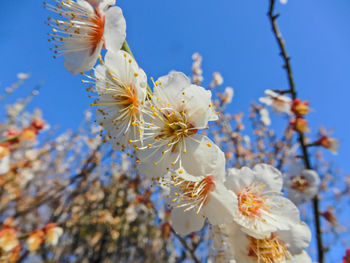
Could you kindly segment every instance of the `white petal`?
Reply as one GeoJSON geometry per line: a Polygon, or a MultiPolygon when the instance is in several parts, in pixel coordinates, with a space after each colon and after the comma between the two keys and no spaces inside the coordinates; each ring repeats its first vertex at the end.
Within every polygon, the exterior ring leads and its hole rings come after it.
{"type": "Polygon", "coordinates": [[[214,175],[217,180],[224,180],[225,172],[225,156],[221,149],[216,145],[206,136],[197,134],[189,137],[185,140],[187,145],[187,153],[183,154],[181,159],[183,168],[189,173],[193,175],[214,175]]]}
{"type": "Polygon", "coordinates": [[[260,182],[258,183],[263,183],[266,185],[264,190],[266,191],[270,191],[281,192],[283,183],[283,180],[281,172],[272,166],[267,164],[258,164],[252,169],[255,173],[255,181],[260,182]]]}
{"type": "Polygon", "coordinates": [[[176,232],[177,233],[181,235],[187,235],[193,232],[199,231],[203,227],[205,219],[204,219],[202,215],[198,215],[193,209],[184,213],[183,210],[184,209],[176,208],[172,210],[171,215],[171,224],[176,232]]]}
{"type": "MultiPolygon", "coordinates": [[[[103,44],[102,40],[100,42],[95,49],[93,53],[92,52],[91,54],[92,50],[88,48],[84,50],[80,51],[76,51],[70,52],[65,53],[65,60],[64,65],[68,71],[74,74],[87,71],[93,68],[93,67],[96,63],[97,59],[100,54],[103,44]]],[[[76,43],[70,39],[67,39],[64,44],[65,44],[65,49],[68,50],[73,50],[77,48],[80,48],[80,46],[76,46],[76,43]]]]}
{"type": "Polygon", "coordinates": [[[312,263],[312,259],[311,258],[306,251],[303,251],[303,252],[299,254],[292,257],[292,259],[288,260],[287,263],[312,263]]]}
{"type": "Polygon", "coordinates": [[[273,104],[273,102],[271,98],[269,97],[263,97],[259,98],[259,100],[260,102],[269,106],[273,104]]]}
{"type": "Polygon", "coordinates": [[[211,96],[212,96],[211,91],[205,89],[201,87],[195,85],[191,85],[184,90],[185,94],[185,110],[189,119],[193,126],[197,127],[206,128],[208,121],[214,121],[218,119],[218,117],[212,105],[211,96]]]}
{"type": "Polygon", "coordinates": [[[116,7],[109,8],[107,12],[106,13],[105,21],[104,34],[105,46],[108,51],[111,51],[116,52],[120,50],[125,40],[126,36],[126,22],[123,15],[122,11],[119,7],[115,6],[116,7]]]}
{"type": "Polygon", "coordinates": [[[233,221],[233,217],[234,203],[237,198],[232,191],[227,190],[225,186],[221,183],[217,181],[216,186],[214,191],[210,193],[208,203],[204,205],[203,209],[201,211],[202,214],[206,216],[211,224],[215,225],[228,223],[233,221]]]}
{"type": "Polygon", "coordinates": [[[140,69],[137,63],[131,56],[131,55],[124,51],[119,50],[117,51],[109,51],[106,53],[105,60],[105,65],[112,73],[116,75],[117,78],[123,82],[130,83],[134,83],[135,79],[134,74],[136,71],[138,74],[140,69]]]}
{"type": "Polygon", "coordinates": [[[246,167],[242,167],[241,169],[232,168],[227,170],[227,176],[225,184],[225,186],[233,191],[237,194],[239,194],[243,188],[250,185],[254,183],[255,176],[254,176],[253,172],[250,168],[246,167]]]}
{"type": "Polygon", "coordinates": [[[113,0],[92,0],[98,2],[98,6],[99,10],[104,11],[108,9],[110,7],[116,4],[114,3],[117,1],[113,0]]]}
{"type": "Polygon", "coordinates": [[[4,174],[8,172],[10,168],[10,159],[8,155],[6,156],[1,159],[0,160],[0,174],[4,174]]]}
{"type": "Polygon", "coordinates": [[[168,74],[168,75],[161,77],[157,80],[157,83],[161,83],[161,85],[155,86],[154,89],[154,95],[162,100],[165,104],[164,107],[168,104],[173,105],[182,105],[182,99],[180,95],[182,94],[183,90],[191,85],[190,79],[187,76],[180,72],[177,72],[173,71],[168,74]]]}
{"type": "Polygon", "coordinates": [[[304,165],[299,162],[294,162],[290,164],[288,168],[288,173],[287,171],[288,176],[293,176],[301,174],[304,169],[305,169],[304,165]]]}
{"type": "Polygon", "coordinates": [[[304,222],[300,221],[301,222],[296,222],[293,224],[291,224],[291,229],[288,231],[278,231],[278,235],[286,244],[290,253],[293,255],[296,255],[302,253],[302,251],[308,247],[311,240],[311,232],[309,228],[304,222]]]}
{"type": "Polygon", "coordinates": [[[76,2],[84,9],[89,13],[93,14],[95,12],[93,6],[88,1],[82,0],[77,0],[76,2]]]}

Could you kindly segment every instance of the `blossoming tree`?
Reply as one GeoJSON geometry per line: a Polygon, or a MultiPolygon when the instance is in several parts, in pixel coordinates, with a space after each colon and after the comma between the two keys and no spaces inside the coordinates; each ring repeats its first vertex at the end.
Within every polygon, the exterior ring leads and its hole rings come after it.
{"type": "MultiPolygon", "coordinates": [[[[81,73],[95,113],[95,123],[89,111],[78,133],[65,133],[59,136],[49,135],[49,139],[39,138],[47,126],[40,114],[24,114],[23,110],[33,95],[9,108],[8,117],[2,126],[2,137],[0,146],[1,200],[0,259],[4,262],[24,262],[28,260],[44,262],[181,262],[188,259],[197,262],[281,263],[312,262],[310,255],[323,263],[327,249],[343,230],[336,224],[336,207],[324,209],[333,200],[346,203],[346,194],[350,193],[349,178],[345,179],[324,161],[320,151],[321,147],[337,153],[337,141],[321,128],[319,138],[308,138],[309,102],[298,98],[289,55],[278,26],[274,0],[269,0],[268,17],[282,57],[290,88],[283,90],[266,90],[264,96],[250,106],[250,122],[253,128],[253,136],[245,131],[241,113],[232,114],[226,110],[233,98],[233,88],[227,87],[222,90],[223,77],[216,71],[208,88],[202,87],[202,58],[198,53],[193,56],[192,79],[181,72],[173,71],[155,81],[141,69],[142,59],[134,57],[126,41],[126,23],[121,10],[113,0],[53,0],[43,5],[55,15],[46,22],[53,29],[49,39],[53,46],[54,57],[64,56],[64,65],[72,74],[81,73]],[[270,128],[269,108],[287,120],[282,136],[270,128]],[[319,147],[318,152],[311,152],[311,147],[319,147]],[[328,198],[322,206],[322,195],[328,198]],[[336,182],[337,175],[342,183],[336,182]],[[331,192],[328,187],[338,190],[331,192]]],[[[21,74],[16,87],[28,77],[21,74]]],[[[349,262],[348,252],[344,253],[343,262],[349,262]]]]}

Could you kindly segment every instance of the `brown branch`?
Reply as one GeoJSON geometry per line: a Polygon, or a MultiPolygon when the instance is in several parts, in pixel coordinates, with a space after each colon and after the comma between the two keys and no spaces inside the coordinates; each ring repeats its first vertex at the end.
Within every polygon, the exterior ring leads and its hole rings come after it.
{"type": "MultiPolygon", "coordinates": [[[[278,44],[280,50],[280,54],[285,64],[284,64],[283,68],[286,70],[289,84],[289,92],[292,96],[293,100],[297,98],[297,94],[290,61],[290,57],[287,52],[284,40],[279,29],[277,21],[279,14],[274,14],[275,0],[270,0],[270,4],[269,8],[268,15],[272,28],[275,37],[278,44]]],[[[322,240],[322,235],[320,219],[319,201],[318,194],[313,199],[314,220],[315,224],[317,241],[318,261],[320,263],[324,263],[324,250],[322,240]]],[[[305,141],[304,133],[298,131],[299,137],[298,139],[301,146],[305,167],[308,169],[312,169],[310,159],[305,141]]]]}
{"type": "Polygon", "coordinates": [[[171,226],[171,231],[177,238],[186,249],[190,253],[192,258],[194,262],[199,263],[201,262],[197,257],[195,253],[195,248],[193,248],[189,247],[189,246],[184,238],[176,233],[175,231],[171,226]]]}

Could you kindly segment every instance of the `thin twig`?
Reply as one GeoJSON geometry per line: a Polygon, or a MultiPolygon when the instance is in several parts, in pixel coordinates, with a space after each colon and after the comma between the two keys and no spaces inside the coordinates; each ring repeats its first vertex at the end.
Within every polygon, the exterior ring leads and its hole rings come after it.
{"type": "Polygon", "coordinates": [[[200,261],[197,257],[195,253],[195,249],[190,247],[189,246],[184,238],[176,233],[174,229],[171,226],[171,231],[177,238],[191,255],[191,256],[194,261],[194,262],[199,263],[200,263],[200,261]]]}
{"type": "MultiPolygon", "coordinates": [[[[279,14],[274,14],[275,0],[270,0],[270,4],[269,9],[268,16],[271,23],[272,29],[280,50],[280,54],[283,59],[285,63],[283,67],[286,70],[289,84],[289,91],[292,96],[293,100],[297,98],[297,94],[290,61],[290,57],[287,52],[284,40],[279,29],[277,21],[279,14]]],[[[324,250],[322,240],[322,236],[320,218],[319,199],[317,194],[313,199],[313,203],[314,217],[316,232],[317,243],[318,259],[318,263],[324,263],[324,250]]],[[[299,142],[301,146],[305,167],[308,169],[312,169],[310,159],[305,141],[304,135],[302,132],[298,132],[299,136],[299,142]]]]}

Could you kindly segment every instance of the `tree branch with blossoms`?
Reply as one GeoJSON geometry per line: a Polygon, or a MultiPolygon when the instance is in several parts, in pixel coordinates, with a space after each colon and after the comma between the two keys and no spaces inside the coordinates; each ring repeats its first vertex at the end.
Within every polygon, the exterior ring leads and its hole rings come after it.
{"type": "MultiPolygon", "coordinates": [[[[281,91],[277,91],[278,93],[283,94],[290,93],[294,101],[297,99],[297,92],[295,87],[295,83],[289,56],[286,47],[285,42],[279,29],[277,20],[280,14],[275,14],[275,0],[270,0],[268,15],[269,19],[271,23],[272,29],[280,50],[280,54],[284,61],[283,67],[286,71],[288,79],[289,86],[289,90],[281,91]]],[[[322,239],[322,233],[320,219],[319,199],[317,194],[313,199],[314,218],[316,231],[318,258],[319,263],[324,263],[324,251],[322,239]]],[[[301,147],[302,153],[302,158],[304,162],[306,169],[312,169],[309,154],[307,148],[308,145],[305,141],[304,132],[297,130],[299,138],[298,139],[301,147]]]]}
{"type": "MultiPolygon", "coordinates": [[[[27,104],[24,99],[22,108],[15,104],[9,107],[9,116],[0,128],[0,211],[0,262],[32,261],[49,262],[155,262],[197,262],[278,263],[312,262],[307,250],[311,239],[310,223],[314,215],[318,242],[322,244],[319,220],[321,215],[328,223],[329,231],[324,230],[323,237],[330,233],[336,235],[337,219],[331,208],[319,213],[317,196],[325,193],[327,188],[335,186],[331,165],[326,165],[320,156],[308,151],[308,147],[322,146],[336,153],[336,140],[321,132],[317,140],[310,142],[304,133],[308,130],[306,116],[309,111],[308,102],[298,100],[289,55],[278,27],[274,1],[270,0],[268,15],[285,64],[289,85],[289,90],[265,90],[266,97],[259,99],[262,104],[252,103],[249,112],[250,132],[246,134],[243,113],[230,113],[227,107],[233,99],[234,91],[230,86],[221,91],[224,80],[219,72],[214,72],[212,81],[206,88],[203,84],[202,55],[193,53],[192,77],[176,70],[154,80],[142,68],[142,57],[135,58],[126,40],[126,21],[121,10],[113,0],[51,0],[44,3],[44,7],[55,14],[46,21],[50,28],[49,38],[55,58],[63,57],[65,68],[73,74],[81,73],[95,113],[86,113],[84,122],[76,132],[66,132],[57,137],[38,142],[45,125],[42,119],[22,111],[27,104]],[[276,113],[284,114],[290,120],[281,137],[272,129],[267,106],[271,106],[276,113]],[[304,209],[314,200],[314,214],[304,209]]],[[[349,192],[350,179],[346,186],[328,195],[337,198],[349,192]]],[[[19,75],[19,81],[26,76],[19,75]]]]}

